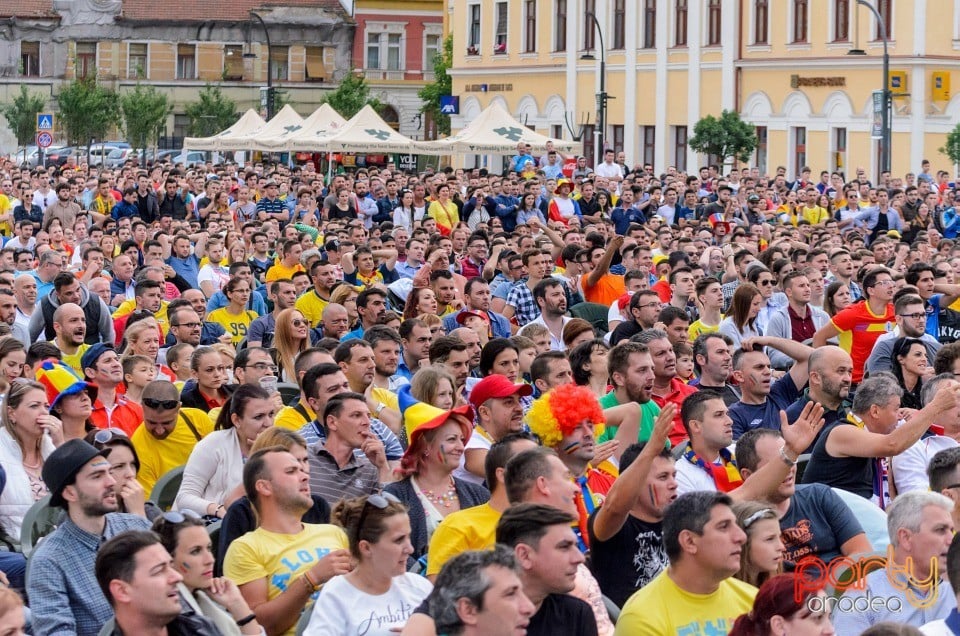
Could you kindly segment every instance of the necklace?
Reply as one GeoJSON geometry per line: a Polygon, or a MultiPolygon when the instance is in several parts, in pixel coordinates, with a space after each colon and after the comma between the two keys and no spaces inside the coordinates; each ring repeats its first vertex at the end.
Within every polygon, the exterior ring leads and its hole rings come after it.
{"type": "Polygon", "coordinates": [[[422,492],[427,499],[439,506],[450,508],[453,502],[457,499],[457,495],[454,482],[452,477],[450,477],[449,488],[445,493],[435,494],[430,490],[425,489],[421,489],[422,492]]]}

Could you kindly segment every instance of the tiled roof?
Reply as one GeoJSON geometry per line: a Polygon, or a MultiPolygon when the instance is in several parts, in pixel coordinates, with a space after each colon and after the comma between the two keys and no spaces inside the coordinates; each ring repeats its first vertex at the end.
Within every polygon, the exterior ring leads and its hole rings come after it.
{"type": "MultiPolygon", "coordinates": [[[[204,2],[193,0],[167,0],[161,3],[154,0],[123,0],[122,16],[129,20],[140,20],[221,21],[248,20],[250,10],[265,9],[272,7],[313,7],[345,15],[343,7],[338,0],[216,0],[204,2]]],[[[25,0],[29,3],[42,3],[50,0],[25,0]]]]}
{"type": "Polygon", "coordinates": [[[52,17],[59,17],[53,12],[52,0],[16,0],[15,2],[9,3],[0,3],[0,17],[35,17],[39,16],[52,17]]]}

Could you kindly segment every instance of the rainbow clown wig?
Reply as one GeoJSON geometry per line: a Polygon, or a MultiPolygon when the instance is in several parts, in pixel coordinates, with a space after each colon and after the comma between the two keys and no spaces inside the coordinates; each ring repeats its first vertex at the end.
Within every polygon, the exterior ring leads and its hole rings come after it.
{"type": "Polygon", "coordinates": [[[599,437],[603,432],[605,419],[600,405],[594,394],[589,388],[570,383],[556,387],[534,401],[526,416],[525,420],[531,431],[538,436],[544,446],[554,448],[559,445],[563,437],[569,434],[585,420],[593,424],[595,437],[599,437]]]}

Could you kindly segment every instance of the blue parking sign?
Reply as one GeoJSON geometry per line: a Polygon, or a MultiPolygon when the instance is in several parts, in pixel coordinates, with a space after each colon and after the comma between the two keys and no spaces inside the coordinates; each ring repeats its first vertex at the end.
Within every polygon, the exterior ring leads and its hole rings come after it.
{"type": "Polygon", "coordinates": [[[445,96],[441,95],[440,98],[440,113],[448,115],[459,115],[459,96],[455,96],[449,95],[445,96]]]}

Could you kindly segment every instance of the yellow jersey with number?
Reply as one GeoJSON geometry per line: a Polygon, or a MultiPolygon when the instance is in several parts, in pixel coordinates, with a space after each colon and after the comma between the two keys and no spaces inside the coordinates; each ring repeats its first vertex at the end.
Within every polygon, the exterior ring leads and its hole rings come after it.
{"type": "Polygon", "coordinates": [[[217,323],[224,327],[226,333],[231,335],[233,345],[239,344],[247,335],[250,325],[258,316],[253,310],[246,310],[240,314],[229,313],[226,307],[212,311],[206,315],[206,321],[217,323]]]}

